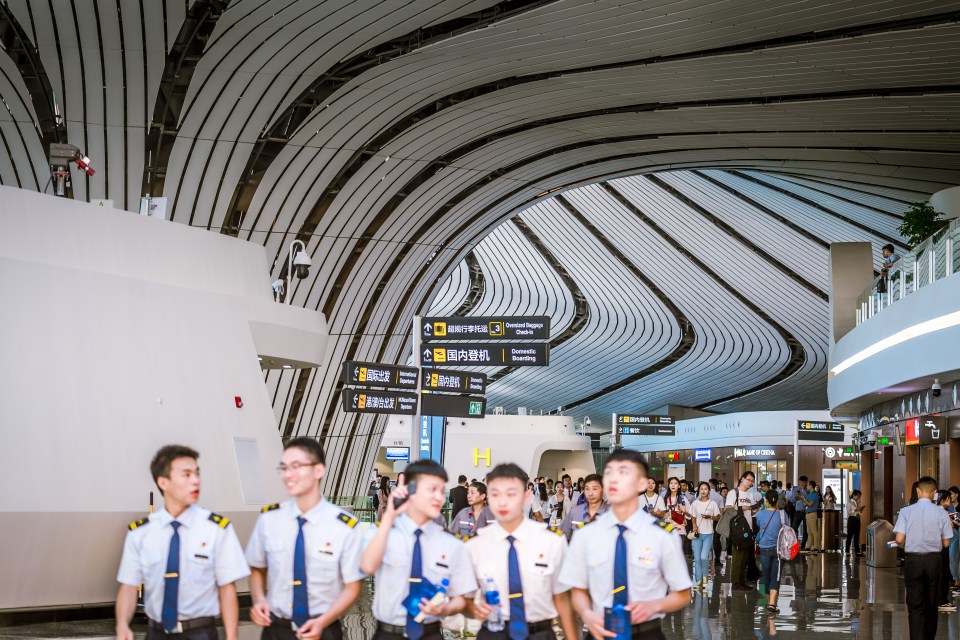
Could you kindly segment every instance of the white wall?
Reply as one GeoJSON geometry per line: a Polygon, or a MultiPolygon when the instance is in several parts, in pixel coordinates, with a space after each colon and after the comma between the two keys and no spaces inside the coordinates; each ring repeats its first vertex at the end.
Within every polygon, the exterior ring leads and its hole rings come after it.
{"type": "Polygon", "coordinates": [[[147,465],[159,446],[176,441],[199,449],[203,477],[201,504],[233,517],[244,541],[259,505],[283,495],[274,468],[282,450],[275,418],[263,380],[251,320],[266,344],[283,345],[294,335],[301,339],[300,360],[319,362],[327,336],[321,314],[273,303],[263,247],[186,226],[0,186],[0,420],[0,565],[6,578],[0,584],[0,609],[111,602],[117,589],[114,581],[126,523],[147,513],[149,493],[155,490],[147,465]],[[252,440],[256,452],[244,470],[248,483],[242,488],[234,438],[252,440]],[[243,409],[235,408],[234,396],[242,396],[243,409]]]}
{"type": "MultiPolygon", "coordinates": [[[[943,376],[943,372],[956,372],[960,367],[960,323],[952,326],[904,340],[834,374],[837,366],[867,349],[895,336],[906,336],[911,329],[926,322],[938,319],[951,320],[950,315],[960,314],[960,275],[954,275],[925,286],[885,309],[849,332],[830,350],[828,382],[828,402],[832,409],[878,391],[921,378],[943,377],[949,380],[952,376],[943,376]]],[[[959,319],[955,317],[951,319],[955,324],[959,319]]]]}
{"type": "MultiPolygon", "coordinates": [[[[552,473],[554,468],[575,478],[595,472],[589,436],[577,436],[571,418],[560,416],[539,416],[489,415],[482,419],[449,418],[446,434],[445,465],[452,486],[459,474],[480,478],[492,467],[505,462],[515,462],[532,476],[541,475],[541,470],[552,473]],[[487,448],[491,449],[489,467],[485,459],[474,461],[474,449],[485,456],[487,448]]],[[[410,446],[410,416],[391,416],[385,431],[382,445],[410,446]]]]}
{"type": "Polygon", "coordinates": [[[956,186],[934,193],[929,200],[934,209],[943,213],[945,218],[960,218],[960,186],[956,186]]]}

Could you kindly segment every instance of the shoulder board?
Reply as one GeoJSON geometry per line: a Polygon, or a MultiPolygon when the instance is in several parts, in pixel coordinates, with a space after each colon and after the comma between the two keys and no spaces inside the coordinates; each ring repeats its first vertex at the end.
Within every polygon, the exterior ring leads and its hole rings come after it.
{"type": "Polygon", "coordinates": [[[663,528],[665,531],[669,532],[673,531],[676,527],[671,523],[661,520],[657,520],[656,523],[659,527],[663,528]]]}
{"type": "Polygon", "coordinates": [[[128,524],[128,530],[133,531],[150,523],[149,518],[143,518],[132,522],[128,524]]]}
{"type": "Polygon", "coordinates": [[[477,531],[469,534],[451,534],[455,537],[464,542],[466,542],[473,538],[477,537],[477,531]]]}
{"type": "Polygon", "coordinates": [[[225,517],[215,513],[211,513],[208,519],[214,523],[221,528],[225,528],[229,525],[230,521],[229,519],[225,517]]]}
{"type": "Polygon", "coordinates": [[[345,512],[338,513],[337,520],[338,520],[346,525],[351,528],[355,527],[358,521],[355,517],[345,512]]]}
{"type": "Polygon", "coordinates": [[[548,531],[549,531],[559,536],[563,536],[564,535],[562,530],[556,527],[547,527],[548,531]]]}
{"type": "Polygon", "coordinates": [[[261,513],[266,513],[275,510],[279,509],[281,507],[281,503],[276,503],[264,507],[261,509],[261,513]]]}

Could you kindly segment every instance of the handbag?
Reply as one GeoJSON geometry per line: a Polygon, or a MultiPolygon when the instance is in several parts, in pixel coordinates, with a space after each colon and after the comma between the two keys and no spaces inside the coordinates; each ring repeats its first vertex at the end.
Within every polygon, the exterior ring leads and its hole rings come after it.
{"type": "Polygon", "coordinates": [[[714,528],[715,532],[726,538],[729,538],[731,524],[734,517],[737,513],[737,511],[725,508],[724,508],[721,514],[721,517],[714,528]]]}
{"type": "Polygon", "coordinates": [[[672,506],[668,505],[668,508],[670,512],[670,516],[672,521],[679,526],[684,526],[685,520],[683,513],[679,511],[680,499],[678,498],[676,503],[672,506]]]}

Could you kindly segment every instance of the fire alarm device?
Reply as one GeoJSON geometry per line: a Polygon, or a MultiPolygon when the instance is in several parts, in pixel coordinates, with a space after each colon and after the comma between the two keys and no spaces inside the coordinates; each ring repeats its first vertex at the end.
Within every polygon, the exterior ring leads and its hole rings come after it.
{"type": "Polygon", "coordinates": [[[243,402],[241,397],[239,396],[235,396],[235,404],[238,409],[243,407],[243,402]]]}

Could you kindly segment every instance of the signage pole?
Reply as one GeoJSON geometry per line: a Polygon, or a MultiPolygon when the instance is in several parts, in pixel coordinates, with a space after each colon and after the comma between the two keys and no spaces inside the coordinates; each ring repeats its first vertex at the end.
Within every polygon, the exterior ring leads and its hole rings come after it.
{"type": "Polygon", "coordinates": [[[422,317],[416,314],[413,319],[413,366],[418,369],[417,380],[417,384],[415,392],[417,396],[417,408],[416,412],[412,417],[410,432],[410,452],[409,463],[420,461],[420,432],[422,389],[422,374],[421,363],[422,359],[420,351],[422,345],[421,334],[422,317]]]}
{"type": "Polygon", "coordinates": [[[795,432],[794,437],[794,444],[793,448],[794,460],[794,469],[793,480],[795,485],[800,474],[799,469],[800,460],[799,462],[799,432],[795,432]]]}
{"type": "Polygon", "coordinates": [[[615,412],[612,416],[612,440],[611,451],[616,450],[619,446],[620,442],[620,438],[617,426],[617,415],[615,412]]]}

